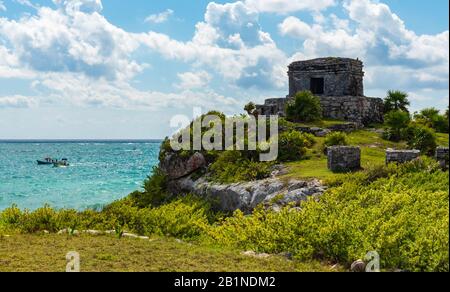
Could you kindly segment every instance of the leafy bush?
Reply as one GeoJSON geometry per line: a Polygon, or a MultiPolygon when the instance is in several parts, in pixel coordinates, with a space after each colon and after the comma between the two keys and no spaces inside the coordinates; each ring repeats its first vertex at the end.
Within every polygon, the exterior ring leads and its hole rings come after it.
{"type": "Polygon", "coordinates": [[[384,134],[384,138],[388,140],[397,142],[403,139],[403,132],[408,126],[410,122],[410,117],[409,113],[401,110],[395,110],[397,111],[392,111],[385,115],[385,125],[388,127],[384,134]]]}
{"type": "Polygon", "coordinates": [[[222,183],[232,183],[244,181],[250,181],[267,178],[271,173],[271,167],[274,163],[262,162],[258,162],[248,158],[244,152],[240,151],[225,151],[219,155],[216,161],[208,168],[211,175],[211,180],[222,183]]]}
{"type": "Polygon", "coordinates": [[[449,271],[448,240],[449,216],[448,173],[440,172],[436,161],[424,159],[400,166],[392,165],[371,170],[367,173],[340,176],[341,183],[332,188],[318,200],[311,199],[304,203],[300,212],[285,207],[281,212],[266,211],[259,207],[251,216],[246,216],[240,211],[235,212],[234,216],[224,219],[220,224],[210,227],[208,235],[211,242],[244,250],[273,253],[289,252],[299,259],[309,259],[314,258],[340,262],[348,265],[358,258],[363,258],[369,251],[377,251],[380,255],[382,269],[393,269],[397,268],[414,271],[449,271]]]}
{"type": "Polygon", "coordinates": [[[167,191],[167,185],[168,179],[164,172],[158,167],[154,167],[152,174],[144,183],[144,191],[142,192],[137,191],[131,194],[131,197],[139,207],[144,208],[150,206],[159,206],[168,199],[169,195],[167,191]]]}
{"type": "Polygon", "coordinates": [[[163,206],[153,209],[140,209],[137,215],[138,221],[133,230],[137,230],[140,234],[151,235],[171,236],[184,239],[193,239],[200,236],[214,218],[213,214],[210,210],[210,205],[204,201],[193,196],[179,199],[163,206]]]}
{"type": "Polygon", "coordinates": [[[296,161],[302,159],[306,153],[308,148],[310,148],[314,145],[315,141],[313,135],[301,133],[294,130],[293,131],[283,132],[279,137],[279,151],[278,160],[283,162],[290,161],[296,161]]]}
{"type": "Polygon", "coordinates": [[[433,155],[436,149],[437,145],[437,138],[434,130],[424,126],[416,124],[411,124],[407,129],[405,134],[408,145],[410,148],[420,150],[424,154],[433,155]]]}
{"type": "Polygon", "coordinates": [[[303,91],[296,94],[295,99],[293,103],[287,105],[286,111],[288,120],[294,122],[311,122],[318,121],[322,119],[322,109],[320,99],[312,94],[310,91],[303,91]]]}
{"type": "Polygon", "coordinates": [[[414,117],[416,123],[432,128],[438,132],[443,133],[448,133],[449,131],[449,120],[447,114],[441,115],[439,110],[435,108],[426,108],[415,114],[414,117]]]}
{"type": "Polygon", "coordinates": [[[349,145],[348,141],[348,137],[345,133],[341,132],[332,132],[326,136],[324,144],[325,149],[327,148],[325,147],[340,146],[345,146],[349,145]]]}

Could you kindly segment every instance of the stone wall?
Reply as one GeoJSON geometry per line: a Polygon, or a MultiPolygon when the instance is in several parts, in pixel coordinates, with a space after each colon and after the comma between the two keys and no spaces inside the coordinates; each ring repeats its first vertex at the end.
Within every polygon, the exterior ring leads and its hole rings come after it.
{"type": "Polygon", "coordinates": [[[359,147],[347,146],[334,146],[327,148],[328,163],[328,167],[331,171],[336,172],[340,172],[357,170],[361,168],[361,150],[359,147]]]}
{"type": "Polygon", "coordinates": [[[348,96],[324,96],[320,97],[324,118],[331,119],[350,121],[364,125],[368,125],[374,123],[383,123],[384,119],[384,107],[383,100],[379,98],[348,96]]]}
{"type": "Polygon", "coordinates": [[[286,116],[286,107],[287,103],[292,99],[286,98],[275,98],[271,99],[266,99],[264,105],[256,105],[256,109],[259,113],[261,115],[278,115],[282,117],[286,116]]]}
{"type": "Polygon", "coordinates": [[[420,151],[418,150],[401,150],[387,149],[386,154],[386,164],[393,163],[405,163],[416,159],[420,157],[420,151]]]}
{"type": "Polygon", "coordinates": [[[436,159],[440,164],[443,169],[448,169],[449,167],[449,148],[447,147],[438,147],[436,150],[436,159]]]}
{"type": "MultiPolygon", "coordinates": [[[[362,97],[354,96],[321,96],[320,98],[323,111],[323,117],[327,119],[333,119],[354,122],[360,125],[368,125],[374,123],[383,123],[384,119],[384,109],[383,100],[379,98],[362,97]]],[[[257,105],[257,111],[262,115],[276,115],[285,116],[287,103],[294,100],[291,98],[279,98],[277,99],[267,99],[264,105],[257,105]]]]}
{"type": "Polygon", "coordinates": [[[316,78],[323,78],[323,96],[343,96],[347,95],[356,96],[364,96],[364,92],[363,79],[364,75],[362,62],[358,60],[343,58],[320,58],[316,59],[296,62],[290,64],[288,73],[289,79],[289,96],[294,96],[298,91],[311,90],[311,79],[316,78]]]}

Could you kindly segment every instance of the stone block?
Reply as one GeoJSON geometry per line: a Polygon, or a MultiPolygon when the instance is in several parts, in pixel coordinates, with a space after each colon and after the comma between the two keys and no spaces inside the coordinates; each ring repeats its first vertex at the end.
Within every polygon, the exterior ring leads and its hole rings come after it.
{"type": "Polygon", "coordinates": [[[361,150],[359,147],[347,146],[335,146],[327,148],[328,163],[328,167],[331,171],[335,172],[339,172],[352,171],[357,170],[361,168],[361,150]]]}

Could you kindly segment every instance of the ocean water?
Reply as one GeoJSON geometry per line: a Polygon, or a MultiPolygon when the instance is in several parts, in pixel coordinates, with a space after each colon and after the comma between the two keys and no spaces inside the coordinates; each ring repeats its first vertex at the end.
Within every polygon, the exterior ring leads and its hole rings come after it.
{"type": "Polygon", "coordinates": [[[37,141],[8,143],[0,141],[0,211],[15,204],[20,208],[33,210],[47,204],[56,208],[71,208],[79,210],[90,208],[100,208],[105,205],[123,197],[136,190],[142,189],[143,182],[151,173],[152,169],[158,162],[158,155],[161,141],[133,141],[111,142],[93,141],[41,142],[37,141]],[[51,166],[37,166],[37,160],[49,157],[60,159],[67,158],[71,165],[66,168],[55,168],[51,166]]]}

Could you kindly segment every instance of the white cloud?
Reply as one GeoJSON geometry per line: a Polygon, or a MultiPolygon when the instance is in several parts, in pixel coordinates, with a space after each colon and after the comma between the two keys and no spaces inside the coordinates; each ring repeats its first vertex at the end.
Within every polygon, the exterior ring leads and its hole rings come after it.
{"type": "Polygon", "coordinates": [[[29,97],[20,95],[15,95],[11,96],[0,96],[0,108],[26,108],[34,106],[38,103],[36,101],[33,97],[29,97]]]}
{"type": "Polygon", "coordinates": [[[157,14],[153,14],[149,16],[145,19],[145,22],[155,23],[158,24],[166,22],[174,13],[174,11],[170,9],[168,9],[165,11],[157,14]]]}
{"type": "Polygon", "coordinates": [[[3,1],[0,0],[0,11],[7,11],[7,9],[3,2],[3,1]]]}
{"type": "MultiPolygon", "coordinates": [[[[290,61],[331,55],[364,59],[366,66],[366,83],[369,90],[394,88],[420,91],[431,88],[448,92],[448,31],[435,35],[419,35],[407,29],[403,21],[384,4],[367,0],[346,0],[341,3],[347,18],[340,18],[333,14],[327,14],[327,8],[336,4],[334,0],[304,0],[300,1],[268,0],[264,1],[248,0],[224,4],[208,3],[203,21],[196,23],[194,36],[189,41],[180,41],[172,38],[168,35],[151,31],[146,33],[130,33],[110,23],[100,14],[103,8],[101,0],[54,0],[58,8],[37,7],[34,15],[25,15],[16,21],[0,17],[0,78],[26,78],[33,81],[33,89],[42,91],[39,100],[68,103],[80,106],[139,107],[153,109],[191,105],[238,108],[239,102],[232,98],[221,95],[208,88],[212,75],[220,77],[223,81],[219,90],[232,90],[234,96],[244,94],[239,88],[263,90],[265,94],[271,90],[284,90],[287,84],[286,67],[290,61]],[[192,67],[177,75],[180,81],[175,87],[182,93],[167,93],[152,91],[138,90],[131,85],[134,77],[145,69],[146,65],[134,59],[134,53],[140,48],[154,52],[165,58],[186,63],[192,67]],[[264,31],[259,22],[260,13],[277,13],[282,14],[301,10],[310,12],[313,18],[312,24],[297,17],[287,16],[279,26],[279,30],[282,35],[300,40],[302,45],[296,54],[289,57],[279,48],[268,32],[264,31]]],[[[152,18],[153,22],[165,21],[174,11],[168,10],[152,18]]],[[[3,103],[13,104],[11,97],[5,97],[3,103]]]]}
{"type": "Polygon", "coordinates": [[[449,42],[449,31],[434,35],[418,35],[414,32],[407,29],[403,21],[384,4],[367,0],[347,0],[343,2],[343,6],[348,15],[348,19],[340,19],[335,15],[331,14],[326,21],[309,24],[296,17],[287,17],[279,26],[279,30],[282,35],[291,37],[302,41],[302,51],[295,56],[303,59],[327,56],[337,56],[359,58],[365,61],[367,74],[366,79],[368,88],[398,88],[402,89],[417,88],[448,88],[449,42]]]}
{"type": "Polygon", "coordinates": [[[258,14],[239,1],[234,3],[218,4],[213,2],[208,4],[205,14],[205,20],[197,24],[195,34],[191,41],[183,42],[172,39],[168,36],[163,34],[152,32],[140,37],[141,41],[150,48],[158,52],[167,58],[179,60],[186,62],[194,62],[195,66],[206,66],[220,75],[232,84],[247,88],[253,87],[266,89],[281,88],[286,85],[285,72],[280,76],[286,65],[286,56],[276,45],[268,33],[262,30],[258,21],[258,14]]]}
{"type": "Polygon", "coordinates": [[[123,79],[132,77],[143,69],[144,65],[137,63],[130,58],[130,54],[138,48],[139,43],[134,40],[134,35],[126,32],[109,23],[104,17],[97,13],[85,13],[80,11],[95,11],[101,8],[101,1],[65,1],[61,3],[65,9],[58,10],[42,7],[37,10],[37,15],[24,17],[17,21],[0,18],[0,37],[9,43],[9,49],[23,67],[39,72],[76,72],[97,78],[102,77],[110,79],[123,79]]]}
{"type": "Polygon", "coordinates": [[[254,10],[259,12],[276,13],[287,13],[300,11],[304,10],[315,11],[319,11],[335,5],[335,0],[245,0],[245,5],[250,8],[254,10]]]}
{"type": "Polygon", "coordinates": [[[103,9],[102,1],[100,0],[53,0],[53,2],[68,13],[71,14],[79,12],[86,13],[96,13],[94,12],[100,13],[103,9]]]}
{"type": "Polygon", "coordinates": [[[202,88],[208,85],[212,78],[210,74],[208,72],[204,71],[200,71],[196,72],[191,72],[179,73],[178,76],[180,80],[180,83],[176,85],[178,87],[184,89],[195,89],[202,88]]]}

